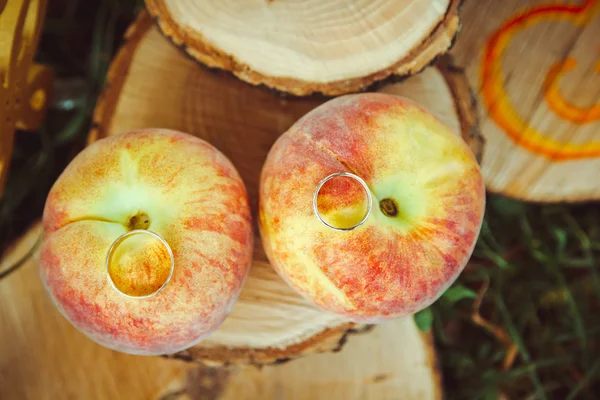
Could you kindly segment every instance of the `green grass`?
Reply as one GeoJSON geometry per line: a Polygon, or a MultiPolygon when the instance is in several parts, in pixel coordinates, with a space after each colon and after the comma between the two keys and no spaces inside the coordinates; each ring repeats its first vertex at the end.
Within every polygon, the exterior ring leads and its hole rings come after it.
{"type": "Polygon", "coordinates": [[[489,196],[485,222],[472,260],[454,286],[469,295],[460,297],[444,295],[428,311],[433,315],[432,326],[438,347],[449,397],[462,399],[493,398],[504,392],[509,398],[562,399],[568,398],[595,399],[600,392],[599,340],[600,336],[600,287],[598,259],[600,255],[600,208],[595,204],[571,206],[526,204],[497,196],[489,196]],[[490,284],[481,302],[480,315],[498,330],[485,329],[473,321],[474,299],[469,289],[475,292],[485,284],[490,284]],[[510,362],[510,349],[516,350],[516,357],[510,362]]]}
{"type": "MultiPolygon", "coordinates": [[[[600,269],[600,207],[596,204],[569,206],[542,206],[522,203],[496,196],[489,196],[486,218],[472,261],[453,287],[434,305],[415,317],[423,330],[432,329],[435,336],[447,394],[450,399],[495,399],[502,393],[513,399],[594,399],[600,395],[600,269]],[[474,306],[480,302],[480,321],[473,318],[474,306]]],[[[0,201],[0,246],[5,246],[40,215],[49,188],[71,158],[84,146],[92,111],[117,45],[125,29],[141,5],[140,1],[102,0],[98,1],[58,0],[50,4],[38,61],[52,66],[57,74],[57,93],[44,126],[35,133],[18,133],[10,173],[4,196],[0,201]]]]}

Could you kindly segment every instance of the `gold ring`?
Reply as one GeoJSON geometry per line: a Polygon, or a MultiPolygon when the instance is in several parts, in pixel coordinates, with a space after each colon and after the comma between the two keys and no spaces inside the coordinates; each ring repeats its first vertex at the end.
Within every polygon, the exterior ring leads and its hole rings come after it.
{"type": "Polygon", "coordinates": [[[118,237],[111,245],[107,253],[105,264],[108,281],[114,290],[115,290],[120,294],[127,297],[135,299],[142,299],[149,298],[154,296],[164,289],[171,279],[174,271],[174,256],[171,248],[167,242],[159,235],[151,231],[142,229],[137,229],[125,233],[118,237]],[[149,294],[141,296],[133,296],[123,292],[117,287],[110,274],[109,268],[112,256],[116,248],[127,238],[137,234],[147,234],[159,240],[166,249],[170,259],[170,272],[164,283],[155,291],[149,294]]]}
{"type": "Polygon", "coordinates": [[[338,172],[330,175],[320,181],[315,190],[313,197],[313,209],[316,216],[320,222],[329,228],[339,231],[350,231],[362,225],[368,218],[372,209],[372,195],[368,186],[364,180],[357,175],[347,172],[338,172]],[[317,201],[318,195],[323,185],[330,180],[337,177],[348,177],[357,181],[361,184],[367,195],[368,205],[367,211],[362,219],[356,224],[352,226],[343,228],[333,226],[327,223],[322,217],[318,210],[317,201]]]}

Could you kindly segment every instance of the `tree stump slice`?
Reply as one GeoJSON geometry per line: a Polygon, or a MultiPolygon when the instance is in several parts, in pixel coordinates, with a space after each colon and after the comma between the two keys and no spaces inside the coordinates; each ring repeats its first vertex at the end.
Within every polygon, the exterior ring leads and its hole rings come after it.
{"type": "MultiPolygon", "coordinates": [[[[180,130],[207,140],[221,150],[236,166],[247,187],[253,212],[256,217],[260,170],[268,152],[275,140],[303,115],[328,99],[314,96],[307,98],[283,97],[266,88],[249,85],[222,71],[211,71],[201,68],[161,35],[148,14],[142,12],[126,34],[125,42],[110,68],[107,84],[94,114],[94,128],[90,134],[89,141],[135,129],[156,127],[180,130]]],[[[220,328],[197,346],[171,356],[188,360],[197,360],[214,365],[279,363],[307,354],[339,350],[351,333],[366,331],[368,327],[348,323],[336,316],[320,311],[297,294],[278,276],[267,261],[256,229],[256,242],[252,267],[236,306],[220,328]]],[[[443,119],[470,143],[475,153],[479,153],[481,142],[478,137],[470,94],[461,73],[447,64],[441,64],[439,68],[431,68],[416,77],[381,89],[412,97],[443,119]],[[464,96],[467,100],[458,102],[453,99],[464,96]]],[[[399,332],[414,332],[397,338],[408,351],[398,363],[397,371],[411,369],[418,365],[430,365],[433,349],[430,336],[418,332],[411,317],[394,321],[399,332]]],[[[423,381],[434,385],[436,372],[430,369],[423,381]]]]}
{"type": "Polygon", "coordinates": [[[437,369],[432,358],[427,364],[417,363],[408,368],[405,359],[413,359],[410,349],[406,347],[406,336],[419,334],[398,321],[378,325],[370,334],[353,337],[340,353],[314,354],[291,362],[259,368],[252,366],[230,369],[212,368],[201,365],[179,376],[179,380],[173,380],[163,392],[164,398],[179,400],[209,399],[214,400],[275,400],[279,399],[294,400],[399,400],[442,399],[442,394],[439,374],[434,380],[429,377],[431,369],[437,369]]]}
{"type": "MultiPolygon", "coordinates": [[[[275,400],[279,399],[346,400],[418,400],[442,398],[441,384],[430,335],[424,336],[400,319],[374,328],[369,334],[359,335],[349,341],[339,353],[310,355],[294,361],[260,368],[253,366],[217,368],[158,357],[134,356],[113,351],[96,344],[78,331],[61,315],[45,292],[37,270],[38,256],[37,252],[16,272],[0,282],[0,377],[0,398],[8,400],[75,399],[224,400],[275,400]],[[428,348],[427,357],[419,361],[414,357],[416,344],[428,348]]],[[[0,270],[13,264],[29,252],[42,235],[42,225],[38,222],[29,229],[26,234],[7,250],[0,261],[0,270]]]]}
{"type": "Polygon", "coordinates": [[[322,2],[318,0],[288,1],[245,0],[241,1],[203,0],[146,0],[146,6],[167,38],[193,58],[205,65],[230,71],[239,78],[253,84],[260,84],[296,95],[305,95],[318,92],[328,95],[336,95],[360,90],[391,75],[408,76],[420,71],[449,49],[459,26],[458,7],[460,0],[426,0],[422,1],[402,0],[333,0],[322,2]]]}
{"type": "MultiPolygon", "coordinates": [[[[45,291],[38,270],[38,252],[29,257],[20,269],[0,281],[0,400],[74,399],[159,399],[166,387],[179,382],[191,367],[186,363],[155,357],[142,357],[119,353],[97,345],[74,328],[58,311],[45,291]]],[[[0,260],[0,271],[5,270],[26,256],[39,240],[43,230],[41,222],[37,222],[16,242],[5,251],[0,260]]]]}
{"type": "Polygon", "coordinates": [[[483,157],[482,167],[488,190],[519,199],[540,202],[576,202],[600,199],[600,135],[600,0],[560,1],[481,0],[466,2],[461,10],[462,30],[452,52],[460,65],[465,65],[467,74],[472,86],[477,88],[482,131],[487,143],[483,157]]]}

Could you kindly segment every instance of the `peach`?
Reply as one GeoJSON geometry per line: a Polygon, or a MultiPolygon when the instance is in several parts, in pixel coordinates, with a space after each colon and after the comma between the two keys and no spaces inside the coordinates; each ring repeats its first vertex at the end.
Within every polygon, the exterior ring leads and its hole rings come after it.
{"type": "Polygon", "coordinates": [[[75,157],[54,184],[46,200],[43,218],[45,235],[41,251],[40,266],[41,278],[58,309],[75,327],[97,343],[112,349],[132,354],[155,355],[177,352],[196,344],[216,329],[230,312],[240,292],[251,263],[253,239],[250,209],[245,186],[231,162],[214,147],[202,140],[183,133],[166,130],[140,130],[106,138],[92,144],[75,157]],[[119,236],[135,229],[146,229],[159,235],[170,245],[174,258],[174,268],[171,280],[154,296],[142,299],[127,297],[150,295],[165,283],[171,269],[170,258],[165,246],[149,235],[134,235],[116,247],[108,271],[120,293],[110,285],[105,261],[110,246],[119,236]]]}
{"type": "MultiPolygon", "coordinates": [[[[260,231],[267,256],[278,273],[298,292],[318,306],[352,321],[374,323],[415,313],[431,304],[455,281],[470,257],[480,230],[485,206],[485,188],[478,163],[464,141],[430,113],[407,99],[385,94],[365,93],[342,96],[329,101],[305,115],[277,140],[271,149],[262,170],[260,185],[259,218],[260,231]],[[337,231],[327,227],[318,220],[312,206],[313,194],[320,181],[331,174],[344,171],[355,174],[365,181],[372,196],[372,211],[365,223],[352,230],[337,231]]],[[[318,194],[318,210],[326,222],[336,227],[349,227],[363,218],[367,208],[365,189],[351,178],[340,177],[328,181],[318,194]]]]}

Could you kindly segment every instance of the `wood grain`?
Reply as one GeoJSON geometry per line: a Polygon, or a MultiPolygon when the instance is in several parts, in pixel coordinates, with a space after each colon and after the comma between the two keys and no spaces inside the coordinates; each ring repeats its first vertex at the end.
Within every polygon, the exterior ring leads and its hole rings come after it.
{"type": "MultiPolygon", "coordinates": [[[[157,357],[132,356],[109,350],[92,342],[68,323],[57,311],[46,294],[38,275],[36,254],[18,271],[0,283],[0,398],[4,400],[107,399],[206,400],[285,399],[371,399],[375,400],[398,399],[441,399],[441,382],[430,337],[423,338],[412,326],[400,320],[380,325],[368,334],[349,337],[347,345],[338,353],[306,356],[302,359],[261,368],[254,367],[216,368],[157,357]]],[[[37,243],[42,232],[41,223],[36,223],[17,243],[9,248],[0,264],[2,268],[17,261],[37,243]]]]}
{"type": "MultiPolygon", "coordinates": [[[[254,212],[256,205],[259,172],[267,152],[275,138],[301,116],[323,101],[317,99],[285,100],[264,89],[252,87],[224,73],[215,74],[200,68],[176,49],[154,28],[148,15],[143,13],[128,32],[125,45],[118,54],[109,72],[108,85],[99,102],[94,118],[96,128],[90,134],[90,141],[109,135],[137,128],[156,127],[180,130],[206,139],[222,151],[231,159],[245,182],[254,212]]],[[[323,313],[296,294],[281,280],[268,263],[258,235],[255,241],[253,265],[234,310],[219,329],[200,345],[175,356],[187,359],[198,359],[211,363],[269,363],[306,354],[334,349],[354,326],[333,315],[323,313]]]]}
{"type": "Polygon", "coordinates": [[[450,48],[459,26],[458,9],[460,0],[427,0],[423,1],[401,0],[333,0],[322,2],[318,0],[288,1],[239,0],[233,1],[211,0],[146,0],[147,7],[165,36],[189,55],[205,65],[230,71],[241,79],[256,85],[260,84],[296,95],[305,95],[318,92],[328,95],[335,95],[357,91],[391,75],[408,76],[417,73],[450,48]]]}
{"type": "Polygon", "coordinates": [[[414,358],[413,352],[400,337],[405,338],[417,333],[398,320],[378,325],[370,334],[351,337],[340,353],[311,355],[288,363],[258,368],[252,366],[231,370],[201,366],[188,372],[178,383],[174,382],[166,393],[172,395],[175,400],[206,398],[218,400],[252,400],[256,399],[317,400],[395,400],[400,399],[407,400],[442,399],[442,394],[439,374],[431,378],[430,371],[437,370],[433,359],[427,359],[414,363],[405,361],[414,358]]]}
{"type": "MultiPolygon", "coordinates": [[[[265,88],[251,86],[223,72],[211,72],[199,67],[174,47],[152,25],[147,14],[142,14],[129,30],[126,43],[117,56],[109,73],[108,83],[94,116],[95,128],[90,135],[90,142],[106,136],[138,128],[157,127],[181,130],[203,138],[214,145],[233,161],[247,187],[254,215],[256,215],[258,181],[263,162],[273,142],[301,116],[328,99],[315,96],[307,98],[281,97],[265,88]]],[[[238,301],[231,314],[217,331],[199,345],[174,356],[218,364],[271,363],[312,353],[338,349],[348,333],[362,329],[337,317],[319,310],[302,298],[283,282],[270,266],[257,236],[252,268],[238,301]]],[[[461,118],[474,110],[455,101],[454,95],[471,97],[459,90],[458,80],[444,77],[457,77],[461,73],[442,63],[439,70],[432,68],[417,76],[398,84],[386,86],[383,90],[411,97],[434,112],[467,140],[476,153],[480,148],[474,117],[461,118]]],[[[408,318],[403,323],[415,329],[412,319],[408,318]]]]}
{"type": "MultiPolygon", "coordinates": [[[[69,324],[58,312],[45,292],[38,273],[37,254],[16,272],[0,282],[0,399],[6,400],[105,399],[157,399],[172,382],[177,382],[190,367],[181,361],[152,357],[137,357],[112,351],[95,344],[69,324]]],[[[12,264],[29,251],[39,238],[42,231],[41,223],[37,223],[13,246],[6,252],[0,264],[1,270],[12,264]]]]}
{"type": "Polygon", "coordinates": [[[599,0],[561,1],[480,0],[466,2],[461,12],[463,27],[452,53],[460,65],[465,65],[471,86],[477,88],[482,131],[487,143],[483,157],[482,167],[488,190],[521,199],[542,202],[581,201],[600,199],[600,181],[597,174],[600,169],[600,10],[599,0]]]}
{"type": "MultiPolygon", "coordinates": [[[[307,303],[286,286],[268,264],[258,242],[254,265],[235,310],[218,332],[200,346],[172,356],[189,361],[203,360],[218,367],[161,358],[129,356],[106,349],[92,342],[70,325],[53,307],[41,284],[34,259],[7,279],[0,282],[0,355],[0,399],[45,399],[68,398],[103,399],[306,399],[437,399],[442,397],[441,381],[431,335],[421,335],[410,318],[397,320],[374,327],[360,327],[330,318],[307,303]],[[272,364],[260,368],[243,364],[272,364]]],[[[309,98],[282,97],[267,89],[250,86],[225,73],[204,70],[174,47],[154,28],[148,15],[143,12],[129,30],[124,43],[110,69],[108,81],[95,113],[90,141],[131,129],[146,127],[161,127],[183,130],[210,140],[234,161],[247,185],[255,211],[259,169],[272,143],[298,118],[328,98],[314,96],[309,98]]],[[[437,66],[402,82],[384,86],[380,90],[413,98],[436,114],[469,143],[477,156],[482,148],[472,96],[461,71],[444,58],[437,66]]],[[[37,224],[5,256],[0,269],[12,264],[37,241],[42,228],[37,224]]]]}

